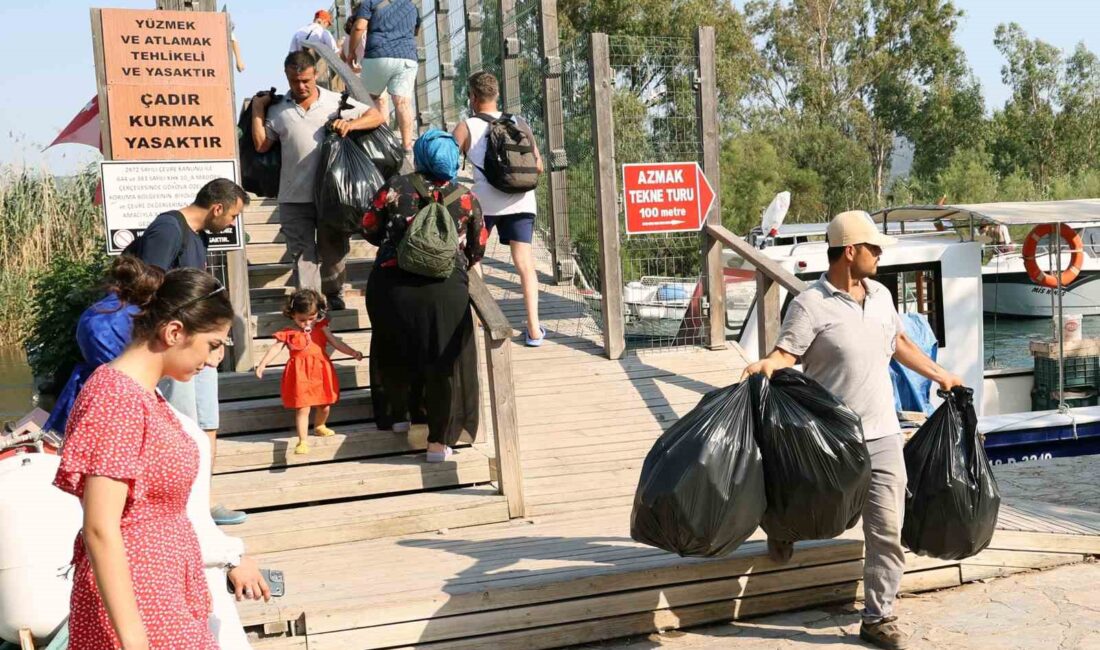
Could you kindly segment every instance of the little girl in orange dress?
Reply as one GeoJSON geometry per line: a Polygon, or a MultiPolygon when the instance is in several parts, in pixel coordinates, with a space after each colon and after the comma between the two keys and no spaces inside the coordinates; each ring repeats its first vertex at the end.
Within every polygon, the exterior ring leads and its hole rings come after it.
{"type": "Polygon", "coordinates": [[[310,409],[316,408],[314,427],[316,435],[326,437],[336,434],[326,424],[332,406],[339,399],[339,386],[334,366],[327,353],[327,345],[331,344],[336,349],[361,361],[364,355],[349,346],[329,331],[327,318],[319,318],[325,307],[325,299],[317,292],[310,289],[299,289],[288,297],[283,314],[294,322],[295,327],[289,327],[275,333],[276,342],[263,357],[256,369],[256,377],[262,378],[266,366],[286,347],[289,351],[290,357],[284,368],[281,386],[281,397],[285,407],[296,411],[295,421],[299,440],[294,454],[306,454],[310,450],[307,442],[310,409]]]}

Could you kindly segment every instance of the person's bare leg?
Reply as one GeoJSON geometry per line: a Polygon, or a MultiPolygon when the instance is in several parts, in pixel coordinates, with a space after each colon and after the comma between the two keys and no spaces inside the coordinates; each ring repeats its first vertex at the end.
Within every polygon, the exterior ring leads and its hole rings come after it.
{"type": "Polygon", "coordinates": [[[389,110],[390,110],[389,106],[388,95],[385,94],[380,96],[372,95],[371,96],[374,101],[376,109],[382,114],[385,124],[389,124],[390,119],[389,110]]]}
{"type": "Polygon", "coordinates": [[[513,261],[520,279],[527,319],[527,326],[528,334],[531,338],[536,339],[541,337],[540,322],[538,308],[538,296],[539,284],[531,244],[513,241],[509,244],[513,261]]]}
{"type": "Polygon", "coordinates": [[[310,407],[296,408],[295,415],[296,430],[298,437],[298,443],[294,453],[302,454],[308,453],[308,445],[307,441],[309,426],[310,407]]]}
{"type": "Polygon", "coordinates": [[[408,151],[412,149],[414,140],[413,134],[414,130],[411,98],[396,95],[392,97],[396,109],[398,126],[400,131],[404,148],[408,151]]]}
{"type": "Polygon", "coordinates": [[[315,428],[324,427],[331,412],[331,405],[317,406],[314,417],[314,424],[315,428]]]}

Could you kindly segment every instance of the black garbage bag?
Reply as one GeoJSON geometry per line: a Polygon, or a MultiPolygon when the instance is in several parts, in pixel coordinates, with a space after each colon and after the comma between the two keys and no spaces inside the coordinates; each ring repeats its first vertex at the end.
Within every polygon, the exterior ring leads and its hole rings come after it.
{"type": "MultiPolygon", "coordinates": [[[[252,136],[252,118],[251,105],[252,97],[244,101],[239,117],[237,133],[239,144],[239,158],[242,187],[247,191],[261,197],[276,198],[278,194],[281,165],[281,146],[278,142],[268,151],[264,153],[256,152],[252,136]]],[[[269,91],[273,96],[272,105],[282,100],[283,96],[275,94],[275,87],[269,91]]]]}
{"type": "Polygon", "coordinates": [[[956,560],[973,556],[988,546],[993,535],[999,511],[1000,497],[992,467],[979,438],[972,389],[958,387],[949,392],[938,392],[944,401],[906,445],[904,455],[908,478],[905,516],[901,540],[913,553],[947,560],[956,560]]]}
{"type": "Polygon", "coordinates": [[[360,142],[378,169],[384,179],[388,179],[399,173],[402,164],[404,160],[404,148],[400,140],[387,124],[382,124],[374,129],[363,132],[359,137],[360,142]]]}
{"type": "Polygon", "coordinates": [[[864,439],[860,417],[816,381],[794,370],[784,369],[774,373],[770,381],[760,376],[753,377],[755,415],[758,419],[756,437],[763,459],[767,506],[761,525],[771,539],[793,541],[834,538],[857,523],[869,492],[871,476],[870,458],[864,439]]]}
{"type": "Polygon", "coordinates": [[[729,554],[757,529],[765,507],[764,484],[760,452],[754,439],[750,381],[709,392],[698,404],[659,438],[644,461],[631,515],[631,536],[637,541],[685,556],[711,557],[729,554]]]}
{"type": "Polygon", "coordinates": [[[318,213],[318,221],[347,234],[359,232],[363,215],[368,210],[375,195],[385,181],[362,143],[369,131],[353,131],[343,138],[329,127],[322,144],[315,188],[315,203],[318,213]]]}

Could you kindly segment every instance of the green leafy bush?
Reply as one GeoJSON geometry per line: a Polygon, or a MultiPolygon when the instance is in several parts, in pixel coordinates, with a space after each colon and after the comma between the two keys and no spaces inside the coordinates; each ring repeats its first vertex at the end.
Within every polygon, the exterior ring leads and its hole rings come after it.
{"type": "Polygon", "coordinates": [[[28,337],[26,343],[28,361],[34,375],[38,380],[40,393],[55,394],[62,387],[73,367],[81,358],[75,336],[75,327],[82,312],[99,297],[100,288],[108,260],[105,254],[98,254],[80,262],[62,257],[55,257],[46,269],[34,278],[32,287],[28,287],[31,307],[28,337]]]}

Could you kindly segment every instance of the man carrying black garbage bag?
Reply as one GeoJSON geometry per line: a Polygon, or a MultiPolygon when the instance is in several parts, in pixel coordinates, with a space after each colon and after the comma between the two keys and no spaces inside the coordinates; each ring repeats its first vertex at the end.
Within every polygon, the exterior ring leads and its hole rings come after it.
{"type": "MultiPolygon", "coordinates": [[[[836,215],[827,228],[829,270],[790,303],[775,348],[766,358],[747,367],[743,376],[762,373],[769,377],[776,370],[802,363],[804,373],[819,382],[861,417],[872,468],[871,490],[862,514],[866,549],[864,575],[865,602],[860,638],[879,647],[893,650],[906,647],[907,636],[898,625],[892,610],[904,571],[904,550],[900,540],[905,502],[906,473],[902,450],[904,442],[894,406],[888,362],[893,358],[948,390],[963,384],[961,379],[933,362],[906,336],[890,290],[873,280],[883,248],[897,240],[879,233],[867,212],[851,211],[836,215]]],[[[769,556],[780,563],[791,559],[793,543],[768,539],[769,556]]]]}
{"type": "Polygon", "coordinates": [[[280,143],[282,159],[278,195],[281,232],[286,241],[287,250],[295,265],[295,285],[299,288],[310,288],[325,293],[331,311],[345,308],[342,296],[346,260],[350,247],[348,234],[318,222],[317,208],[314,202],[314,188],[326,126],[331,122],[334,130],[342,137],[354,130],[375,128],[383,122],[382,115],[373,108],[350,99],[351,109],[342,110],[341,95],[317,86],[316,58],[307,51],[294,51],[284,59],[284,70],[291,92],[272,106],[270,93],[258,94],[252,101],[252,137],[256,152],[261,154],[270,150],[276,142],[280,143]]]}

